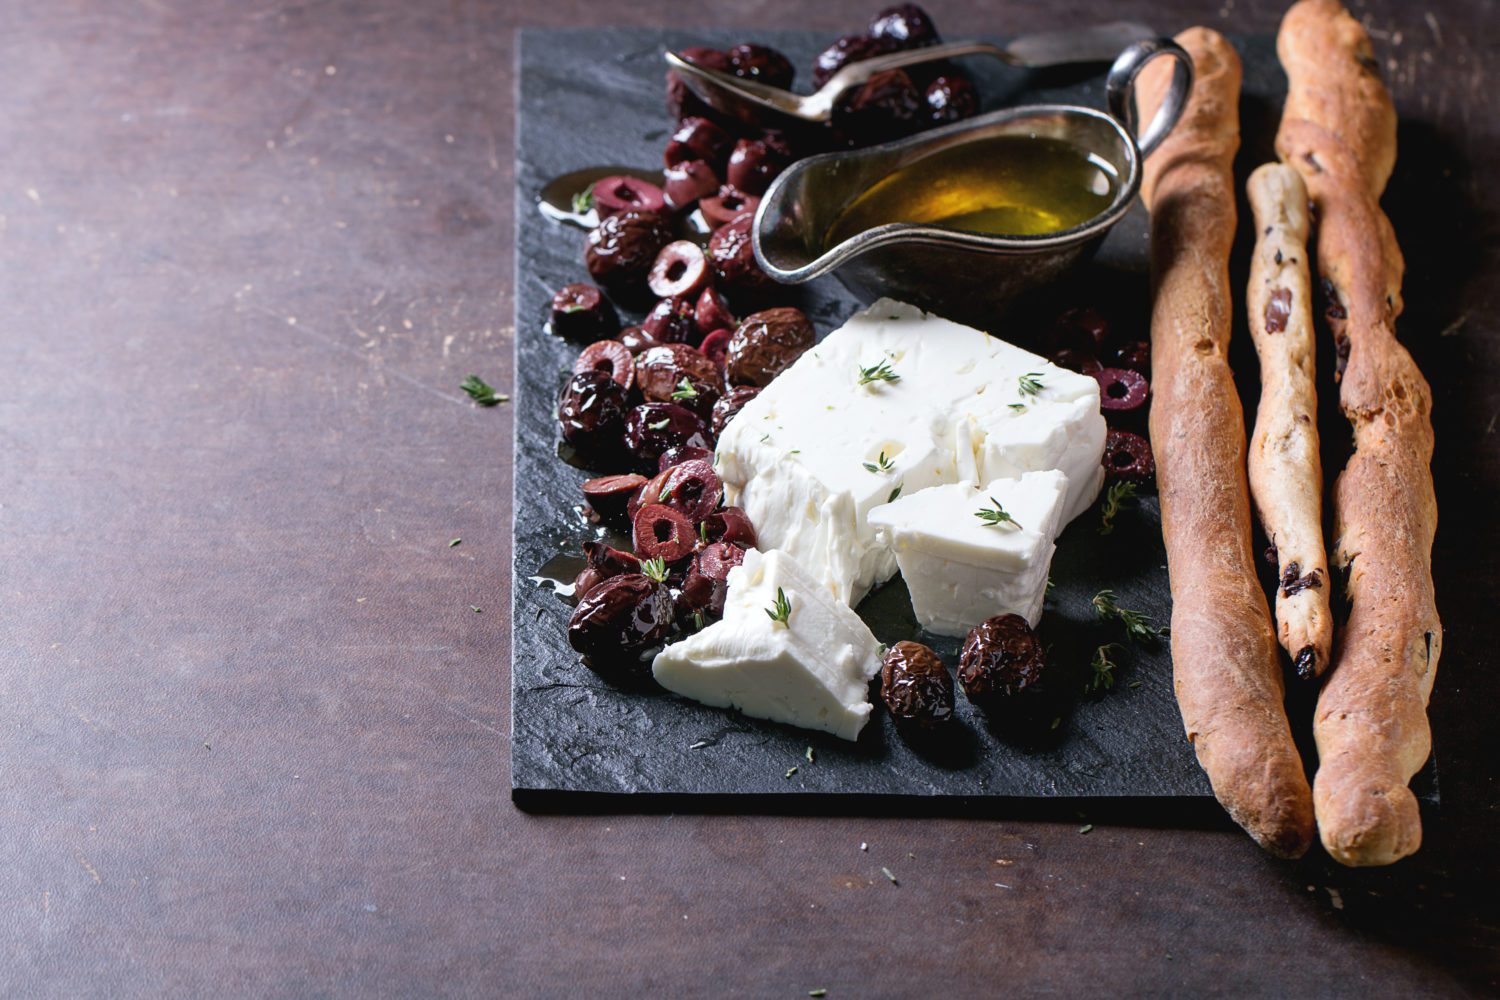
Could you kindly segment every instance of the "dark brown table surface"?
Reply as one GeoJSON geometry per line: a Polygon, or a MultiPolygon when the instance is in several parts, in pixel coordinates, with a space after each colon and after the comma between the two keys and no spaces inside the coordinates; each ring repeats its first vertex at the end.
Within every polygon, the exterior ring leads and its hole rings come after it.
{"type": "MultiPolygon", "coordinates": [[[[1404,120],[1403,140],[1440,166],[1398,173],[1391,196],[1410,266],[1404,334],[1425,363],[1466,377],[1438,388],[1438,591],[1448,639],[1432,707],[1444,794],[1419,856],[1388,871],[1347,872],[1319,853],[1295,865],[1271,861],[1224,823],[1132,809],[992,818],[525,814],[510,804],[508,777],[509,413],[472,408],[456,387],[469,371],[511,384],[513,31],[520,24],[690,23],[851,30],[874,3],[775,0],[720,7],[657,3],[155,0],[11,5],[0,18],[5,83],[0,102],[0,552],[0,878],[6,906],[0,993],[12,995],[634,994],[858,997],[916,993],[1380,995],[1489,994],[1498,977],[1495,671],[1498,294],[1494,2],[1356,3],[1376,34],[1404,120]]],[[[947,33],[1018,31],[1098,19],[1105,7],[1061,1],[932,5],[947,33]]],[[[1172,31],[1196,21],[1234,32],[1273,32],[1279,4],[1133,0],[1106,7],[1172,31]]]]}

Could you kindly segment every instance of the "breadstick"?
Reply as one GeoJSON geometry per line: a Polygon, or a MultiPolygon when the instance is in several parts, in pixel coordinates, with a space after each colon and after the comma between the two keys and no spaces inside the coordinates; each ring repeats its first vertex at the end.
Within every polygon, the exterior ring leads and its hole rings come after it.
{"type": "Polygon", "coordinates": [[[1332,640],[1328,574],[1321,522],[1322,484],[1314,377],[1315,351],[1307,245],[1309,227],[1306,189],[1296,170],[1283,164],[1271,162],[1254,171],[1246,185],[1257,234],[1247,293],[1249,327],[1260,359],[1261,394],[1249,454],[1249,478],[1252,500],[1278,560],[1279,582],[1275,606],[1279,640],[1292,659],[1298,675],[1306,680],[1323,673],[1329,662],[1332,640]]]}
{"type": "MultiPolygon", "coordinates": [[[[1299,857],[1312,842],[1313,822],[1310,790],[1285,712],[1283,678],[1267,602],[1255,573],[1246,472],[1243,413],[1226,357],[1232,322],[1228,264],[1236,217],[1232,163],[1239,141],[1238,98],[1242,66],[1232,46],[1212,29],[1191,28],[1176,37],[1192,56],[1197,80],[1182,119],[1145,164],[1142,195],[1151,213],[1153,402],[1150,417],[1173,602],[1171,643],[1175,689],[1187,734],[1222,806],[1264,849],[1282,857],[1299,857]]],[[[1165,91],[1171,70],[1159,60],[1142,73],[1139,85],[1141,120],[1150,120],[1165,91]]]]}
{"type": "Polygon", "coordinates": [[[1277,140],[1277,153],[1302,175],[1318,215],[1317,262],[1328,298],[1326,310],[1341,359],[1340,405],[1354,432],[1354,451],[1333,492],[1335,562],[1346,570],[1350,612],[1315,713],[1314,732],[1321,762],[1315,778],[1315,805],[1323,845],[1334,858],[1348,865],[1388,864],[1417,850],[1421,841],[1420,811],[1407,783],[1431,753],[1426,708],[1441,650],[1442,632],[1435,606],[1430,560],[1437,515],[1430,465],[1433,446],[1430,388],[1394,334],[1404,263],[1379,199],[1395,159],[1396,122],[1393,104],[1378,75],[1367,33],[1335,0],[1301,0],[1285,15],[1278,38],[1278,53],[1289,79],[1289,94],[1277,140]]]}

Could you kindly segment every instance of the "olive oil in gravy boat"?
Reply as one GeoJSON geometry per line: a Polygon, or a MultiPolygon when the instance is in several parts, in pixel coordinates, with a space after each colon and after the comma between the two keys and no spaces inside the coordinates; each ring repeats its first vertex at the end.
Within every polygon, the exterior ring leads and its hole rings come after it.
{"type": "Polygon", "coordinates": [[[1106,90],[1109,113],[1077,105],[1033,105],[1001,110],[884,145],[811,157],[795,163],[775,180],[758,209],[753,232],[754,253],[762,268],[776,281],[798,285],[830,272],[865,302],[886,295],[985,328],[1015,300],[1052,282],[1092,255],[1111,227],[1125,215],[1139,191],[1141,162],[1176,125],[1192,85],[1192,60],[1178,44],[1165,38],[1131,44],[1110,67],[1106,90]],[[830,246],[826,237],[847,207],[881,179],[932,154],[965,143],[1003,136],[1048,137],[1074,145],[1116,176],[1116,192],[1108,206],[1084,223],[1062,231],[1030,236],[1008,236],[960,230],[933,224],[891,223],[864,230],[830,246]],[[1135,136],[1134,83],[1143,66],[1159,56],[1175,60],[1173,77],[1162,107],[1137,140],[1135,136]]]}

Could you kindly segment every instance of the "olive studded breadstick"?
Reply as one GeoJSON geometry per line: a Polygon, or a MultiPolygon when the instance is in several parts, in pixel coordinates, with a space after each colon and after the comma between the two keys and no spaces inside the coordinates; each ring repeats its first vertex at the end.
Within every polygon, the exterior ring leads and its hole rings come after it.
{"type": "Polygon", "coordinates": [[[1301,173],[1316,210],[1318,266],[1327,295],[1326,310],[1342,365],[1339,403],[1354,431],[1354,452],[1333,489],[1334,559],[1346,571],[1349,614],[1315,714],[1314,729],[1320,760],[1314,786],[1317,818],[1324,846],[1335,859],[1350,865],[1387,864],[1416,851],[1422,838],[1418,805],[1407,784],[1429,756],[1431,739],[1425,711],[1441,649],[1442,633],[1435,606],[1430,560],[1437,515],[1430,466],[1433,444],[1430,388],[1393,332],[1402,304],[1400,287],[1404,264],[1389,221],[1377,203],[1395,160],[1396,118],[1365,31],[1335,0],[1301,0],[1284,16],[1277,47],[1290,86],[1276,145],[1279,156],[1301,173]]]}
{"type": "MultiPolygon", "coordinates": [[[[1145,164],[1142,195],[1151,214],[1153,403],[1150,417],[1173,602],[1171,642],[1175,689],[1188,736],[1218,798],[1232,817],[1266,850],[1286,858],[1304,854],[1313,836],[1312,797],[1284,708],[1283,675],[1267,602],[1256,574],[1246,473],[1243,413],[1227,360],[1232,308],[1228,264],[1236,218],[1232,162],[1239,143],[1238,100],[1242,66],[1234,49],[1219,33],[1194,27],[1176,37],[1193,58],[1197,79],[1181,120],[1145,164]]],[[[1149,120],[1166,90],[1171,71],[1159,61],[1143,71],[1139,84],[1141,120],[1149,120]]]]}
{"type": "Polygon", "coordinates": [[[1321,522],[1321,477],[1315,381],[1315,344],[1307,247],[1309,226],[1306,189],[1297,171],[1283,164],[1271,162],[1255,170],[1246,185],[1257,234],[1246,299],[1250,331],[1260,360],[1261,394],[1247,461],[1251,496],[1278,563],[1279,579],[1275,605],[1279,639],[1300,676],[1306,679],[1322,674],[1329,662],[1332,640],[1328,574],[1321,522]]]}

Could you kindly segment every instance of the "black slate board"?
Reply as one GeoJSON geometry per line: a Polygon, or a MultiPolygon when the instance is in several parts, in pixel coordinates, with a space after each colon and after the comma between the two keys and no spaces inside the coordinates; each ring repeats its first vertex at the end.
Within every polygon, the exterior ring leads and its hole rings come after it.
{"type": "MultiPolygon", "coordinates": [[[[549,561],[595,536],[578,514],[578,485],[589,475],[559,459],[552,404],[578,348],[547,335],[542,324],[552,290],[586,277],[581,258],[582,232],[547,220],[535,208],[536,194],[553,177],[603,162],[655,166],[670,124],[663,108],[661,51],[693,44],[726,46],[744,39],[714,31],[528,30],[521,32],[517,143],[515,540],[512,693],[512,786],[518,802],[555,800],[555,793],[632,793],[648,796],[736,797],[746,803],[774,796],[822,795],[885,803],[944,797],[1202,797],[1211,793],[1184,737],[1174,697],[1166,641],[1121,650],[1115,688],[1103,694],[1066,699],[1053,716],[1026,730],[986,719],[959,697],[956,733],[937,747],[911,746],[879,708],[856,744],[707,707],[659,691],[618,690],[581,665],[564,638],[570,605],[535,579],[549,561]]],[[[1113,535],[1099,536],[1097,507],[1074,521],[1059,541],[1042,629],[1057,686],[1081,690],[1095,646],[1120,639],[1118,629],[1098,622],[1089,601],[1101,587],[1114,588],[1121,603],[1167,621],[1170,605],[1155,496],[1121,515],[1113,535]]],[[[1147,223],[1139,205],[1113,232],[1089,270],[1049,307],[1090,302],[1146,333],[1147,223]]],[[[1270,157],[1270,138],[1285,85],[1269,38],[1240,41],[1245,61],[1245,148],[1240,159],[1247,169],[1270,157]]],[[[1063,101],[1103,107],[1101,76],[1032,75],[974,61],[986,109],[1037,101],[1063,101]]],[[[859,610],[883,642],[920,637],[955,664],[956,641],[918,635],[900,578],[869,597],[859,610]]],[[[812,317],[821,334],[836,327],[861,305],[832,278],[786,294],[812,317]]],[[[756,40],[775,45],[805,68],[827,39],[806,33],[756,32],[756,40]]],[[[1022,316],[998,332],[1022,341],[1031,324],[1022,316]]],[[[1295,716],[1310,718],[1310,691],[1293,696],[1295,716]]],[[[1253,355],[1236,370],[1254,373],[1253,355]]]]}

